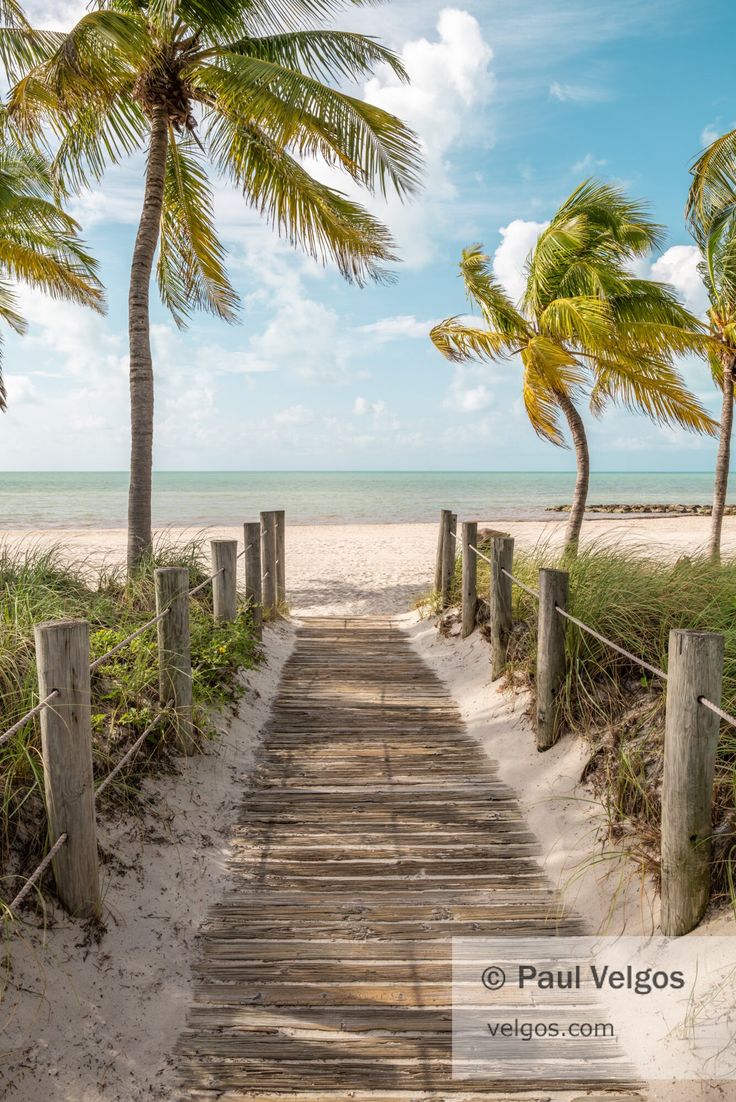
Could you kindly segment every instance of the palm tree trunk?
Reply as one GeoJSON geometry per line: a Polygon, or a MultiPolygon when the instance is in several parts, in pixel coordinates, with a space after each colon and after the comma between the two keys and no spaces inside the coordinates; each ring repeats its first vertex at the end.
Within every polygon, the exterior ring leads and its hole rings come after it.
{"type": "Polygon", "coordinates": [[[590,467],[588,443],[583,421],[575,405],[566,394],[559,392],[555,394],[559,405],[567,421],[576,455],[577,475],[573,499],[565,535],[565,555],[576,555],[588,495],[590,467]]]}
{"type": "Polygon", "coordinates": [[[728,481],[734,408],[734,371],[736,367],[736,356],[729,355],[725,358],[723,374],[723,399],[720,426],[719,444],[716,465],[711,530],[708,553],[714,562],[720,561],[720,551],[722,528],[728,481]]]}
{"type": "Polygon", "coordinates": [[[152,547],[151,507],[154,398],[154,385],[150,338],[149,303],[151,274],[160,231],[168,139],[168,122],[165,107],[155,108],[152,118],[143,207],[132,257],[129,296],[130,403],[131,409],[131,449],[128,509],[128,575],[132,576],[152,547]]]}

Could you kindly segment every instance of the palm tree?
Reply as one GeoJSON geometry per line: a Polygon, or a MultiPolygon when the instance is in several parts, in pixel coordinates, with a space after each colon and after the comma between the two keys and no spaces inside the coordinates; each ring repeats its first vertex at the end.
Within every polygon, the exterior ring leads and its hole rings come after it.
{"type": "Polygon", "coordinates": [[[693,180],[688,198],[687,215],[693,234],[702,254],[701,270],[710,300],[708,315],[710,328],[715,344],[709,355],[714,381],[722,392],[722,408],[718,450],[716,464],[709,553],[712,559],[719,561],[723,520],[727,493],[734,409],[734,374],[736,370],[736,129],[718,138],[704,150],[692,167],[693,180]]]}
{"type": "Polygon", "coordinates": [[[714,432],[716,426],[685,385],[674,364],[676,356],[694,349],[701,351],[707,340],[698,321],[681,305],[669,287],[633,275],[632,262],[661,243],[661,228],[650,220],[644,206],[629,199],[617,188],[591,180],[580,185],[560,208],[538,240],[527,261],[525,290],[520,305],[515,305],[492,275],[489,258],[478,245],[464,251],[460,267],[468,297],[479,308],[484,325],[474,325],[457,316],[441,322],[430,333],[435,346],[451,361],[500,360],[519,354],[523,368],[523,397],[527,414],[537,434],[559,446],[566,446],[559,418],[566,420],[576,455],[577,480],[565,537],[567,551],[576,552],[587,499],[590,463],[587,436],[577,402],[588,393],[592,410],[599,416],[610,401],[644,413],[657,423],[680,425],[697,432],[714,432]]]}
{"type": "MultiPolygon", "coordinates": [[[[11,281],[23,282],[54,297],[88,305],[100,311],[104,308],[103,292],[96,275],[97,266],[77,237],[78,224],[52,200],[52,182],[47,163],[35,153],[6,144],[0,146],[0,317],[18,333],[26,332],[26,323],[19,311],[11,281]]],[[[6,393],[0,364],[0,410],[6,409],[6,393]]]]}
{"type": "Polygon", "coordinates": [[[693,217],[692,228],[702,254],[700,269],[709,295],[710,307],[708,311],[709,327],[713,342],[708,356],[714,381],[722,394],[722,406],[714,485],[709,554],[714,561],[719,562],[723,521],[727,494],[734,409],[734,379],[736,372],[736,206],[726,208],[706,226],[693,217]]]}
{"type": "Polygon", "coordinates": [[[244,199],[294,244],[321,261],[333,260],[344,277],[359,284],[385,276],[385,264],[394,260],[392,239],[384,226],[356,202],[311,175],[304,161],[318,156],[370,191],[394,189],[402,198],[418,187],[419,157],[415,136],[394,116],[326,83],[356,81],[384,63],[403,79],[407,78],[399,59],[369,36],[324,29],[322,23],[340,9],[370,0],[121,0],[102,0],[67,34],[33,31],[13,0],[0,0],[5,25],[0,46],[12,82],[8,111],[19,134],[38,141],[45,125],[56,174],[62,187],[75,190],[100,177],[107,166],[147,146],[144,200],[132,258],[129,298],[131,421],[128,564],[132,573],[151,547],[151,488],[153,420],[153,371],[149,331],[149,284],[158,245],[157,279],[162,299],[181,326],[196,307],[232,321],[238,301],[224,268],[224,250],[214,228],[208,164],[243,191],[244,199]]]}

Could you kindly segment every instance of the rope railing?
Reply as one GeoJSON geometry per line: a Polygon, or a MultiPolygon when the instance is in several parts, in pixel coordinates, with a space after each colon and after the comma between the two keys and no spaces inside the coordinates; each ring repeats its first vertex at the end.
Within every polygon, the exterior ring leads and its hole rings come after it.
{"type": "Polygon", "coordinates": [[[7,912],[11,918],[13,913],[20,905],[33,888],[67,840],[68,836],[66,833],[62,833],[46,855],[28,879],[12,901],[7,906],[7,912]]]}
{"type": "MultiPolygon", "coordinates": [[[[65,702],[90,695],[90,684],[86,670],[91,674],[156,625],[166,620],[159,643],[160,710],[98,785],[93,795],[96,802],[144,745],[146,739],[168,714],[177,719],[181,751],[190,755],[200,749],[192,719],[192,677],[188,617],[182,614],[188,600],[223,576],[222,585],[215,587],[213,614],[216,621],[235,621],[237,614],[237,579],[233,564],[264,542],[264,518],[270,514],[262,514],[261,523],[251,522],[245,524],[247,544],[237,554],[237,540],[212,542],[213,565],[221,568],[187,591],[188,573],[186,566],[155,570],[156,606],[160,611],[102,655],[89,663],[89,623],[82,621],[51,622],[37,627],[37,666],[40,691],[47,694],[0,735],[0,747],[47,708],[55,698],[62,697],[65,702]],[[69,655],[86,654],[80,668],[69,655]]],[[[92,741],[88,709],[65,708],[44,722],[43,758],[47,809],[63,806],[68,792],[77,793],[82,803],[76,805],[71,819],[63,813],[55,828],[62,832],[9,905],[0,901],[0,913],[11,917],[41,878],[63,846],[69,843],[68,859],[57,866],[57,895],[63,907],[82,918],[96,914],[101,902],[97,869],[97,827],[94,812],[90,818],[82,805],[92,767],[92,741]]],[[[256,554],[253,566],[246,565],[246,601],[254,610],[255,638],[262,639],[263,580],[276,574],[283,579],[284,550],[269,539],[261,561],[256,554]]],[[[282,513],[275,526],[282,539],[285,526],[282,513]]]]}
{"type": "Polygon", "coordinates": [[[169,614],[170,609],[166,608],[160,613],[151,619],[134,632],[124,639],[114,647],[91,663],[89,671],[94,672],[108,661],[109,659],[162,620],[169,614]]]}
{"type": "MultiPolygon", "coordinates": [[[[566,718],[566,682],[577,675],[576,656],[571,654],[568,623],[666,685],[660,810],[661,820],[661,929],[666,937],[680,937],[699,925],[709,901],[714,857],[713,832],[718,753],[722,722],[736,729],[736,716],[721,707],[724,643],[723,633],[674,627],[669,633],[666,670],[636,654],[568,611],[574,578],[566,569],[540,568],[538,590],[513,575],[514,540],[509,534],[491,533],[492,558],[478,550],[479,526],[476,520],[462,521],[462,557],[460,637],[466,640],[482,621],[478,614],[480,600],[477,563],[469,551],[492,565],[489,592],[488,638],[491,682],[505,675],[515,655],[512,585],[517,585],[537,601],[534,656],[535,734],[537,751],[551,750],[564,730],[566,718]]],[[[449,609],[455,594],[456,560],[460,537],[456,534],[457,515],[447,508],[442,510],[435,568],[435,583],[440,611],[449,609]]]]}
{"type": "Polygon", "coordinates": [[[55,689],[42,700],[27,712],[0,736],[0,746],[6,742],[32,719],[42,711],[58,695],[58,690],[55,689]]]}
{"type": "Polygon", "coordinates": [[[484,560],[490,565],[492,565],[492,560],[482,552],[475,546],[469,543],[469,549],[474,552],[476,556],[484,560]]]}
{"type": "Polygon", "coordinates": [[[224,568],[219,570],[192,589],[188,591],[188,596],[191,598],[210,584],[219,576],[224,573],[224,568]]]}
{"type": "Polygon", "coordinates": [[[155,717],[116,765],[98,786],[95,792],[95,798],[97,800],[114,778],[134,756],[143,743],[145,739],[163,718],[166,713],[162,711],[155,717]]]}
{"type": "Polygon", "coordinates": [[[501,572],[520,588],[537,600],[540,600],[540,593],[516,577],[504,568],[503,567],[501,572]]]}
{"type": "Polygon", "coordinates": [[[698,701],[701,705],[711,711],[723,721],[728,723],[732,726],[736,727],[736,717],[726,712],[704,696],[699,696],[698,701]]]}
{"type": "Polygon", "coordinates": [[[667,681],[667,673],[659,668],[652,665],[643,659],[622,647],[600,633],[559,606],[555,606],[556,612],[574,624],[582,630],[630,660],[663,680],[667,681]]]}

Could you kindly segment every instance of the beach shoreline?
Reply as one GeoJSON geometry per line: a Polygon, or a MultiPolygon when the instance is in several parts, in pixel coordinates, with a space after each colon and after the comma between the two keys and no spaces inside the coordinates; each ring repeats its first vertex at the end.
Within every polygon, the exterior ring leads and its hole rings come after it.
{"type": "MultiPolygon", "coordinates": [[[[329,524],[310,525],[289,523],[287,514],[286,547],[287,602],[296,614],[354,615],[406,611],[433,586],[437,537],[437,523],[329,524]]],[[[684,555],[704,554],[710,527],[710,517],[669,515],[654,518],[604,516],[585,522],[582,537],[583,546],[593,543],[661,557],[664,561],[684,555]]],[[[91,574],[123,570],[128,532],[123,528],[86,527],[50,528],[10,529],[0,532],[0,546],[21,551],[56,547],[68,561],[82,564],[91,574]]],[[[561,515],[546,521],[509,521],[492,515],[478,524],[510,533],[519,549],[529,550],[542,545],[553,556],[562,546],[566,521],[561,515]]],[[[205,554],[210,539],[237,539],[242,547],[242,525],[204,527],[174,526],[156,530],[155,540],[179,544],[196,539],[202,541],[205,554]]],[[[723,555],[736,554],[736,516],[724,519],[723,555]]]]}

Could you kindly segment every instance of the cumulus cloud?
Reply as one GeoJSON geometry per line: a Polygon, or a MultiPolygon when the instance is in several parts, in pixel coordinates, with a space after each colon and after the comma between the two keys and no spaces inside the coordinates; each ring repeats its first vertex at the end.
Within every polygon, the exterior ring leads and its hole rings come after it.
{"type": "Polygon", "coordinates": [[[402,257],[408,263],[419,266],[431,259],[434,251],[433,242],[444,206],[455,198],[456,190],[449,158],[454,148],[483,133],[481,108],[492,97],[495,81],[490,66],[493,54],[475,17],[463,10],[448,7],[439,14],[434,41],[424,37],[407,42],[400,52],[410,78],[410,84],[404,84],[387,68],[368,81],[363,91],[367,100],[397,115],[415,130],[422,145],[426,166],[424,194],[405,206],[393,198],[378,209],[397,237],[402,257]]]}
{"type": "Polygon", "coordinates": [[[500,229],[502,240],[493,256],[493,272],[514,302],[518,302],[523,292],[525,283],[524,271],[526,262],[537,241],[540,234],[549,223],[517,219],[500,229]]]}
{"type": "Polygon", "coordinates": [[[698,269],[700,258],[699,250],[695,246],[685,245],[677,245],[670,248],[651,265],[651,274],[654,279],[671,284],[681,295],[686,306],[694,313],[703,316],[708,306],[708,296],[698,269]]]}

